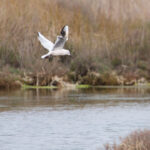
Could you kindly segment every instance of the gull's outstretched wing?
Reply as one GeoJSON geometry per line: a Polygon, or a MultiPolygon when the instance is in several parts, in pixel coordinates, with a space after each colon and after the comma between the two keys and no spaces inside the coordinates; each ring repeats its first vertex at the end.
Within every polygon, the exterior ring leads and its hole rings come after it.
{"type": "Polygon", "coordinates": [[[68,26],[64,26],[61,31],[60,34],[62,35],[58,36],[57,37],[57,38],[55,42],[53,50],[60,49],[62,49],[63,48],[66,41],[68,40],[69,28],[68,26]]]}
{"type": "Polygon", "coordinates": [[[57,36],[57,38],[55,42],[53,50],[60,49],[62,49],[63,48],[66,41],[66,39],[61,36],[57,36]]]}
{"type": "Polygon", "coordinates": [[[45,48],[49,51],[51,51],[53,49],[54,45],[53,43],[46,38],[39,32],[38,33],[38,39],[43,47],[45,48]]]}
{"type": "Polygon", "coordinates": [[[66,40],[68,40],[69,30],[69,28],[66,24],[62,29],[60,33],[62,37],[66,38],[66,40]]]}

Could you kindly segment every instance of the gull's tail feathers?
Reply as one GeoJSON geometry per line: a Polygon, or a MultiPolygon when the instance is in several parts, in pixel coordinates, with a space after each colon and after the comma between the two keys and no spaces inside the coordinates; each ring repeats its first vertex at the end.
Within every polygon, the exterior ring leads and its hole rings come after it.
{"type": "Polygon", "coordinates": [[[48,53],[46,54],[41,56],[42,59],[45,59],[49,57],[50,55],[50,53],[48,53]]]}

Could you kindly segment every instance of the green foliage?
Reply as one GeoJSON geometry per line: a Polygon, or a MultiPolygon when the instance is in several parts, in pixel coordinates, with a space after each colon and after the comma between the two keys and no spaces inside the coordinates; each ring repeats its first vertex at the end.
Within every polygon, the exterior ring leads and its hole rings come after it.
{"type": "Polygon", "coordinates": [[[3,65],[9,64],[10,65],[14,67],[19,67],[20,66],[19,61],[19,55],[17,51],[13,50],[10,49],[5,47],[1,47],[0,50],[0,58],[2,63],[3,61],[3,65]]]}
{"type": "Polygon", "coordinates": [[[137,66],[139,69],[146,70],[147,70],[149,66],[146,65],[148,64],[144,61],[139,61],[137,62],[137,66]]]}
{"type": "Polygon", "coordinates": [[[114,68],[120,66],[121,64],[122,63],[120,58],[114,58],[111,62],[111,63],[114,68]]]}
{"type": "Polygon", "coordinates": [[[20,69],[12,67],[9,68],[10,73],[16,74],[20,74],[21,70],[20,72],[20,69]]]}
{"type": "Polygon", "coordinates": [[[92,87],[91,85],[83,84],[79,84],[75,86],[77,87],[76,88],[80,89],[83,88],[84,89],[92,87]]]}

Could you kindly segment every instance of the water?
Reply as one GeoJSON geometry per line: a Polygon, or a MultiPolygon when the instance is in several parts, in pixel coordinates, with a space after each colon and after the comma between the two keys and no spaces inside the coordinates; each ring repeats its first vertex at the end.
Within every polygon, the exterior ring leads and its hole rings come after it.
{"type": "Polygon", "coordinates": [[[127,135],[132,131],[139,129],[150,129],[150,88],[101,88],[102,89],[66,90],[24,90],[0,92],[0,150],[96,150],[103,147],[103,144],[117,142],[119,142],[119,137],[123,137],[127,135]]]}

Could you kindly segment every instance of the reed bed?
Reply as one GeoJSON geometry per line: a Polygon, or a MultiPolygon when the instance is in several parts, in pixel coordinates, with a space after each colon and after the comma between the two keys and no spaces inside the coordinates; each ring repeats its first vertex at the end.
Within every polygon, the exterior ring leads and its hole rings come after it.
{"type": "Polygon", "coordinates": [[[1,68],[5,68],[6,64],[8,66],[35,73],[42,72],[52,74],[63,75],[70,71],[74,71],[80,73],[82,69],[91,70],[99,72],[104,71],[115,70],[120,66],[125,65],[133,70],[140,69],[143,71],[150,70],[149,64],[150,62],[149,55],[150,57],[150,10],[149,12],[150,4],[149,0],[104,0],[76,0],[72,1],[68,0],[25,0],[27,1],[19,0],[1,0],[0,4],[0,64],[1,68]],[[70,35],[65,47],[69,49],[72,55],[71,58],[57,58],[50,62],[47,60],[41,60],[40,56],[46,52],[39,43],[37,39],[37,32],[39,31],[49,39],[54,42],[57,34],[58,35],[60,30],[66,23],[70,28],[70,35]]]}

